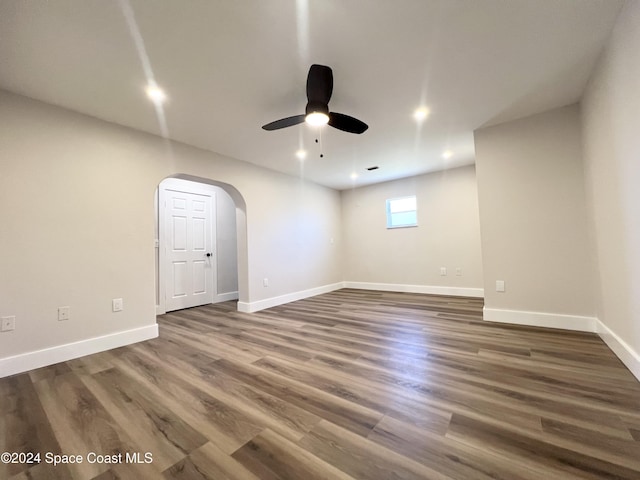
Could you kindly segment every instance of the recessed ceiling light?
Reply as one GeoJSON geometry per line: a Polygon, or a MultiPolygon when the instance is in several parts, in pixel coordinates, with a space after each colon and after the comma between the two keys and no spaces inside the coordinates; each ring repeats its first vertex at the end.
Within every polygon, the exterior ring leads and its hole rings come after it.
{"type": "Polygon", "coordinates": [[[442,158],[447,159],[451,158],[453,156],[453,152],[451,150],[447,150],[443,152],[442,157],[442,158]]]}
{"type": "Polygon", "coordinates": [[[307,154],[306,150],[300,149],[295,152],[296,157],[300,160],[304,160],[306,158],[307,154]]]}
{"type": "Polygon", "coordinates": [[[429,108],[425,107],[421,107],[417,109],[414,112],[413,116],[415,120],[419,122],[423,121],[429,116],[430,112],[429,108]]]}
{"type": "Polygon", "coordinates": [[[351,173],[350,177],[353,181],[354,180],[358,178],[358,174],[356,172],[352,172],[354,173],[351,173]]]}
{"type": "Polygon", "coordinates": [[[166,95],[164,91],[156,85],[149,85],[146,89],[146,93],[149,98],[156,104],[162,104],[166,99],[166,95]]]}

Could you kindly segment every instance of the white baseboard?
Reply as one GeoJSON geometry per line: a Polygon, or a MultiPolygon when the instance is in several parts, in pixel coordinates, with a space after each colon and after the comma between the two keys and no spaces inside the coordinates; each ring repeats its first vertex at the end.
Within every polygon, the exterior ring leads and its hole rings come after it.
{"type": "Polygon", "coordinates": [[[484,298],[484,288],[449,287],[420,285],[398,284],[364,282],[344,281],[344,288],[385,291],[428,294],[473,297],[484,298]]]}
{"type": "Polygon", "coordinates": [[[623,340],[596,317],[581,316],[524,311],[485,308],[483,310],[483,319],[489,321],[522,325],[553,328],[597,333],[613,352],[624,364],[640,382],[640,354],[634,350],[623,340]]]}
{"type": "Polygon", "coordinates": [[[234,292],[229,292],[217,294],[216,298],[215,303],[227,301],[236,300],[239,298],[238,291],[232,291],[234,292]]]}
{"type": "Polygon", "coordinates": [[[344,288],[344,282],[339,282],[337,283],[323,286],[270,298],[265,299],[254,302],[243,302],[239,301],[237,307],[238,311],[246,313],[251,313],[276,306],[295,301],[344,288]]]}
{"type": "Polygon", "coordinates": [[[596,320],[596,330],[598,334],[609,347],[631,372],[640,382],[640,355],[623,340],[599,320],[596,320]]]}
{"type": "Polygon", "coordinates": [[[480,288],[466,288],[412,285],[372,283],[345,281],[280,296],[261,300],[254,302],[239,302],[237,307],[240,312],[250,313],[302,299],[344,288],[417,293],[463,296],[472,297],[484,297],[484,290],[480,288]]]}
{"type": "Polygon", "coordinates": [[[158,324],[118,332],[102,336],[30,352],[0,359],[0,378],[69,360],[127,345],[154,338],[158,336],[158,324]]]}
{"type": "Polygon", "coordinates": [[[498,309],[483,307],[483,319],[486,321],[531,326],[562,329],[589,332],[596,332],[596,323],[597,319],[594,317],[526,311],[498,309]]]}

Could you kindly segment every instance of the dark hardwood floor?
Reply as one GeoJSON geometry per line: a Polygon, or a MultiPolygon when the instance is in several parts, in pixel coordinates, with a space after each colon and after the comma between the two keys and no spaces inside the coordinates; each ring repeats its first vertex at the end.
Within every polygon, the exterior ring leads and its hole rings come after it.
{"type": "Polygon", "coordinates": [[[159,316],[160,338],[0,380],[0,451],[42,455],[39,464],[0,463],[0,479],[297,479],[463,479],[640,479],[640,385],[596,335],[583,333],[491,324],[482,321],[482,299],[352,290],[346,289],[251,314],[237,313],[234,301],[159,316]],[[54,455],[81,455],[82,463],[49,464],[54,455]]]}

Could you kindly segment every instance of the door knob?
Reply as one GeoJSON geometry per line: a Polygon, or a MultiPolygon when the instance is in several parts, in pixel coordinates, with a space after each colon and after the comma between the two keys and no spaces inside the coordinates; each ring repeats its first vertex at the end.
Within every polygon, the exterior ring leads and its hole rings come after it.
{"type": "Polygon", "coordinates": [[[212,253],[211,252],[207,252],[206,255],[206,257],[211,257],[212,255],[212,253]]]}

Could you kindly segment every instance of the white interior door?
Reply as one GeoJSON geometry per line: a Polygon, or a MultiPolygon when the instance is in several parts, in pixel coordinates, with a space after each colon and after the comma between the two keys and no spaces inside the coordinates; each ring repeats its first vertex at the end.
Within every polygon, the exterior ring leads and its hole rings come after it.
{"type": "Polygon", "coordinates": [[[215,196],[211,194],[187,192],[166,188],[161,190],[164,209],[164,233],[165,309],[169,311],[213,303],[215,292],[215,265],[214,256],[215,196]]]}

